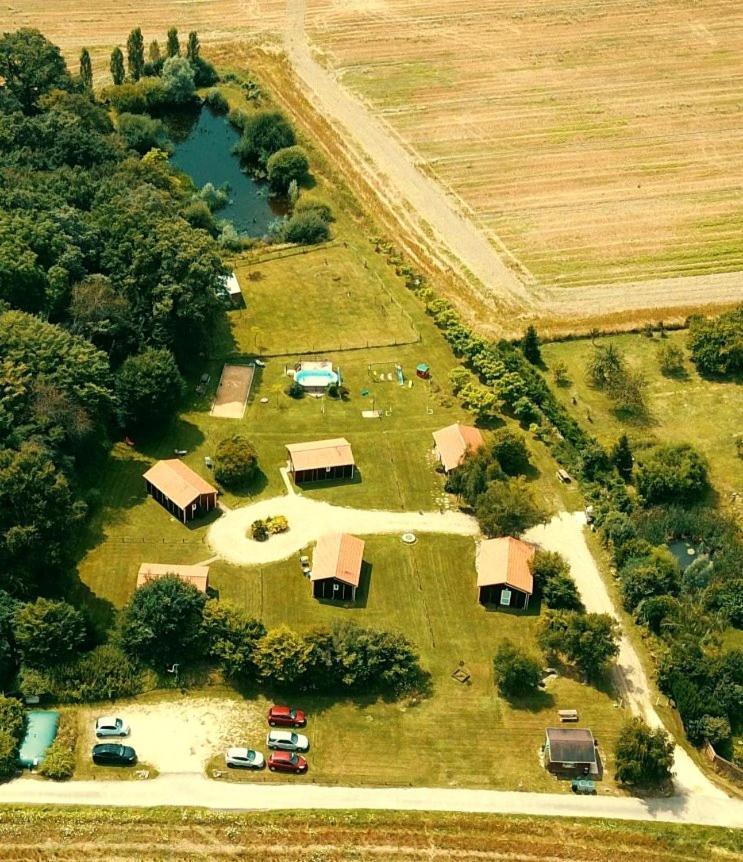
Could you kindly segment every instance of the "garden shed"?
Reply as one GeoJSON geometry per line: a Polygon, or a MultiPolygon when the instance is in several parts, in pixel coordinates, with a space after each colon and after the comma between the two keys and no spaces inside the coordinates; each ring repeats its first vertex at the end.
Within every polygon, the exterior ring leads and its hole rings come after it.
{"type": "Polygon", "coordinates": [[[335,479],[353,478],[355,471],[355,463],[350,443],[344,438],[335,438],[331,439],[286,445],[289,458],[288,469],[297,484],[335,479]]]}
{"type": "Polygon", "coordinates": [[[473,426],[465,425],[461,423],[455,423],[433,432],[434,448],[434,453],[447,474],[460,465],[467,453],[476,451],[482,447],[485,441],[480,430],[473,426]]]}
{"type": "Polygon", "coordinates": [[[201,592],[207,592],[209,566],[143,563],[139,568],[136,585],[139,588],[154,580],[171,575],[175,576],[184,582],[192,584],[201,592]]]}
{"type": "Polygon", "coordinates": [[[201,513],[210,511],[217,506],[217,490],[179,459],[169,459],[158,462],[143,475],[146,483],[147,492],[165,508],[185,523],[201,513]]]}
{"type": "Polygon", "coordinates": [[[44,759],[47,751],[56,738],[60,716],[58,711],[36,710],[27,713],[26,732],[19,751],[18,761],[21,768],[35,769],[44,759]]]}
{"type": "Polygon", "coordinates": [[[476,555],[478,599],[483,604],[526,609],[534,589],[533,579],[529,564],[535,553],[535,547],[511,536],[481,541],[476,555]]]}
{"type": "Polygon", "coordinates": [[[314,551],[311,575],[313,594],[314,598],[344,601],[354,601],[360,581],[365,543],[360,539],[349,534],[328,534],[319,539],[314,551]]]}
{"type": "Polygon", "coordinates": [[[225,287],[231,304],[235,307],[240,307],[244,305],[244,300],[239,281],[234,271],[225,279],[225,287]]]}
{"type": "Polygon", "coordinates": [[[544,761],[546,769],[554,774],[569,775],[586,775],[599,776],[601,772],[597,749],[597,744],[590,729],[580,728],[547,728],[544,749],[544,761]]]}

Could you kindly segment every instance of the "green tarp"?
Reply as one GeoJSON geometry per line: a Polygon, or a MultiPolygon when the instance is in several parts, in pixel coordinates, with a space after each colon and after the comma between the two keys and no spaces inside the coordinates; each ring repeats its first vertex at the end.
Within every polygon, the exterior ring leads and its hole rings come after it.
{"type": "Polygon", "coordinates": [[[47,750],[56,737],[59,721],[59,713],[55,711],[30,711],[27,716],[27,730],[20,749],[19,758],[19,766],[30,769],[38,766],[43,760],[47,750]]]}

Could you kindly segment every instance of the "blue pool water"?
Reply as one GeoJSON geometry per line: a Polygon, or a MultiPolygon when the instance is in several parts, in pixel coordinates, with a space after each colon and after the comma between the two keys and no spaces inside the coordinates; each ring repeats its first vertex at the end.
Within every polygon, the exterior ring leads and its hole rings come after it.
{"type": "Polygon", "coordinates": [[[295,377],[296,382],[305,387],[324,387],[338,382],[338,374],[334,371],[322,369],[308,369],[296,372],[295,377]]]}

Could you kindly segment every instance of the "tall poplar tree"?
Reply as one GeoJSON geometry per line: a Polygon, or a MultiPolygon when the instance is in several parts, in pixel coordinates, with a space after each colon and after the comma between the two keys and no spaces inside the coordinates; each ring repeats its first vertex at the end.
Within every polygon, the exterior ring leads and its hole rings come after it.
{"type": "Polygon", "coordinates": [[[187,59],[191,61],[192,63],[198,60],[200,52],[200,45],[197,33],[196,31],[191,31],[188,36],[187,51],[187,59]]]}
{"type": "Polygon", "coordinates": [[[111,56],[110,67],[111,74],[114,85],[120,85],[124,83],[125,77],[125,71],[123,54],[120,48],[116,47],[112,52],[111,56]]]}
{"type": "Polygon", "coordinates": [[[139,80],[142,76],[145,62],[144,57],[144,39],[140,28],[136,28],[131,31],[127,40],[127,58],[129,75],[133,81],[139,80]]]}
{"type": "Polygon", "coordinates": [[[93,77],[91,57],[87,48],[83,48],[80,57],[80,76],[82,84],[85,90],[92,91],[93,85],[93,77]]]}
{"type": "Polygon", "coordinates": [[[173,27],[168,30],[167,37],[167,43],[166,52],[168,57],[180,56],[180,47],[177,28],[173,27]]]}

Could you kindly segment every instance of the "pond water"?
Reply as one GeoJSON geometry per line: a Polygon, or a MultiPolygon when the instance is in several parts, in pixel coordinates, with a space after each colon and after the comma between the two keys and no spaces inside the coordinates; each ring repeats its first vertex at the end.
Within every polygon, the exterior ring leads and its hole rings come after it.
{"type": "Polygon", "coordinates": [[[208,106],[195,109],[191,108],[167,114],[163,118],[176,151],[170,157],[171,164],[189,175],[199,189],[208,182],[219,188],[226,182],[230,188],[230,199],[228,204],[215,212],[215,218],[230,220],[239,233],[251,236],[264,236],[272,220],[287,212],[286,201],[268,197],[267,183],[253,179],[241,169],[239,158],[231,151],[241,135],[224,116],[216,115],[208,106]]]}
{"type": "Polygon", "coordinates": [[[683,539],[678,539],[668,543],[667,547],[671,552],[678,562],[682,571],[692,563],[697,557],[699,550],[687,541],[683,539]]]}

